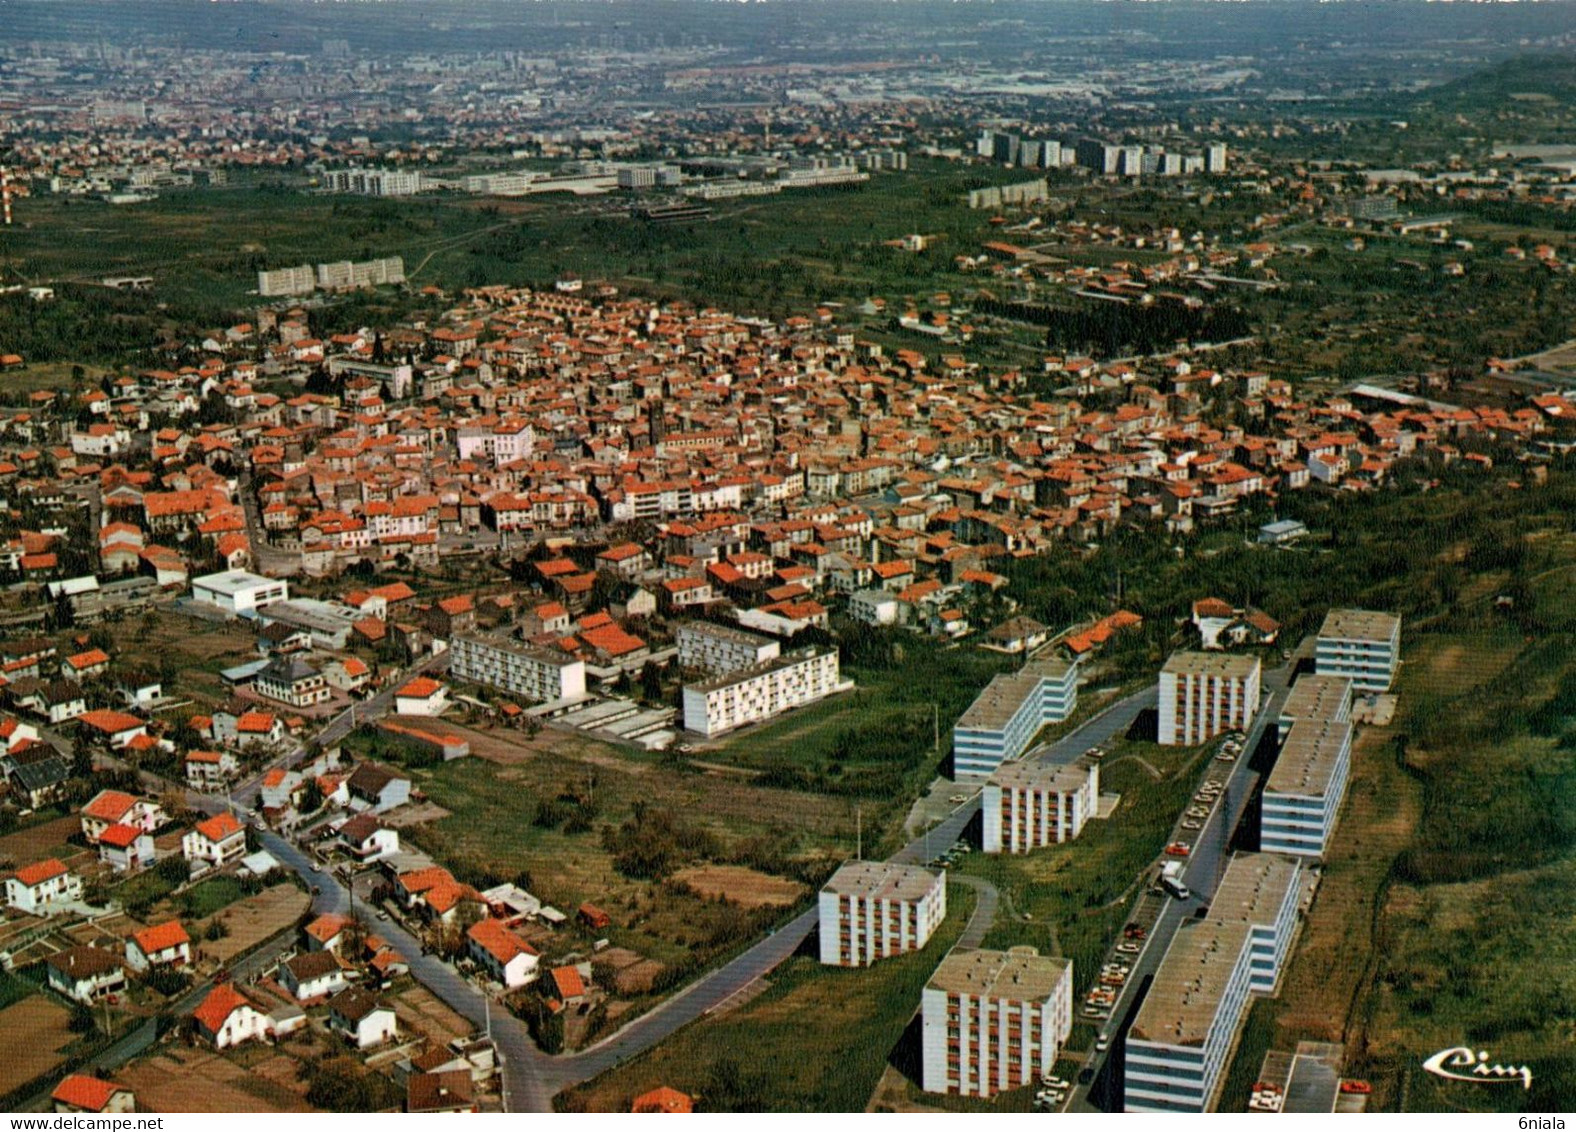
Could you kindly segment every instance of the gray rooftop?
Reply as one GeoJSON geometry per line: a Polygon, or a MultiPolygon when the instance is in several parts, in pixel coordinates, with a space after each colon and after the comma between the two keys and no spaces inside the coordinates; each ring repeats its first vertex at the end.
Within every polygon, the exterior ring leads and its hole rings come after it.
{"type": "Polygon", "coordinates": [[[1054,994],[1064,979],[1070,981],[1072,964],[1068,959],[1040,956],[1033,947],[1016,947],[1007,952],[987,950],[953,951],[944,958],[926,986],[947,993],[1028,1002],[1043,1002],[1054,994]]]}
{"type": "Polygon", "coordinates": [[[1331,609],[1327,615],[1318,634],[1320,639],[1363,641],[1388,643],[1399,638],[1400,619],[1393,615],[1381,612],[1351,609],[1331,609]]]}
{"type": "Polygon", "coordinates": [[[1326,793],[1343,750],[1349,749],[1353,728],[1348,721],[1302,719],[1294,724],[1286,738],[1265,787],[1267,793],[1307,796],[1318,796],[1326,793]]]}
{"type": "Polygon", "coordinates": [[[1289,888],[1296,884],[1299,865],[1290,858],[1264,853],[1238,853],[1232,858],[1215,894],[1208,917],[1201,921],[1185,921],[1169,946],[1130,1031],[1131,1039],[1175,1046],[1204,1046],[1224,993],[1253,927],[1271,924],[1289,888]]]}
{"type": "Polygon", "coordinates": [[[839,895],[856,896],[871,900],[892,900],[911,903],[918,902],[942,882],[940,874],[926,868],[875,861],[856,861],[844,863],[825,884],[821,891],[839,895]]]}
{"type": "Polygon", "coordinates": [[[1162,673],[1184,676],[1212,676],[1224,679],[1246,679],[1261,668],[1261,663],[1257,657],[1210,652],[1181,651],[1171,654],[1162,669],[1162,673]]]}

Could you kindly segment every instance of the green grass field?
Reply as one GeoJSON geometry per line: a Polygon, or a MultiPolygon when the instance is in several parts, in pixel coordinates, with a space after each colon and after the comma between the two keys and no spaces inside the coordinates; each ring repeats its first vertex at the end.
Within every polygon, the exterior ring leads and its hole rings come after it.
{"type": "Polygon", "coordinates": [[[651,1051],[556,1099],[560,1109],[571,1111],[627,1111],[632,1097],[663,1083],[695,1095],[706,1111],[862,1111],[895,1048],[917,1011],[923,987],[964,926],[973,907],[973,895],[963,887],[950,888],[948,917],[924,950],[861,969],[824,968],[813,956],[798,954],[773,973],[768,991],[726,1015],[696,1022],[651,1051]]]}
{"type": "Polygon", "coordinates": [[[202,881],[181,894],[178,900],[183,916],[193,919],[202,919],[210,916],[242,898],[246,894],[239,882],[232,876],[219,876],[202,881]]]}

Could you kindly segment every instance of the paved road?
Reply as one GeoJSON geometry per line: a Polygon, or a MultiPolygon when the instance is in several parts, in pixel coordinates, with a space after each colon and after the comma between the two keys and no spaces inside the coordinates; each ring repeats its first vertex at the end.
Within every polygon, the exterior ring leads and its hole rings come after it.
{"type": "MultiPolygon", "coordinates": [[[[1119,1048],[1137,1001],[1138,991],[1156,971],[1180,924],[1210,903],[1228,861],[1230,843],[1257,786],[1259,775],[1249,768],[1250,758],[1268,728],[1276,724],[1296,663],[1311,642],[1306,642],[1284,665],[1265,674],[1260,708],[1246,735],[1242,755],[1230,765],[1226,777],[1226,789],[1199,831],[1174,830],[1175,837],[1192,845],[1184,878],[1192,896],[1186,901],[1166,899],[1156,924],[1149,930],[1142,953],[1130,964],[1132,968],[1105,1026],[1112,1038],[1110,1050],[1090,1054],[1085,1064],[1096,1071],[1090,1085],[1074,1085],[1065,1110],[1075,1112],[1105,1111],[1090,1094],[1104,1094],[1102,1074],[1110,1058],[1119,1048]]],[[[1106,1098],[1111,1111],[1121,1110],[1121,1098],[1113,1090],[1106,1098]]],[[[1212,758],[1202,762],[1201,780],[1217,765],[1212,758]]]]}

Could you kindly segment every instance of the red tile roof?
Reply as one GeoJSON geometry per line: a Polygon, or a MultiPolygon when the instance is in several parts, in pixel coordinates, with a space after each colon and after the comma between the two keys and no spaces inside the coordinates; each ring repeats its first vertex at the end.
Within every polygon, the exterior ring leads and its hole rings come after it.
{"type": "Polygon", "coordinates": [[[52,1100],[77,1108],[95,1112],[103,1112],[117,1092],[125,1091],[123,1086],[83,1074],[72,1074],[63,1079],[52,1093],[52,1100]]]}
{"type": "Polygon", "coordinates": [[[20,868],[15,875],[15,879],[26,887],[33,887],[68,872],[65,867],[58,859],[51,858],[20,868]]]}
{"type": "Polygon", "coordinates": [[[134,933],[132,939],[146,956],[191,942],[185,928],[177,921],[171,921],[134,933]]]}

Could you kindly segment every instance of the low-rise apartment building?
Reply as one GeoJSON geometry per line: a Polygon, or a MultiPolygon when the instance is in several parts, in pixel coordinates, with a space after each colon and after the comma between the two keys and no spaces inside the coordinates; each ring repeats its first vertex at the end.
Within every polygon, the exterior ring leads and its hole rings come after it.
{"type": "Polygon", "coordinates": [[[1257,657],[1185,651],[1170,656],[1160,672],[1158,704],[1158,742],[1163,745],[1195,745],[1232,730],[1247,730],[1258,709],[1261,695],[1261,663],[1257,657]]]}
{"type": "Polygon", "coordinates": [[[944,958],[922,992],[922,1088],[929,1092],[991,1097],[998,1092],[1031,1084],[1050,1072],[1072,1025],[1072,961],[1042,956],[1032,947],[1015,947],[1008,951],[954,951],[944,958]]]}
{"type": "Polygon", "coordinates": [[[1251,995],[1273,993],[1296,925],[1300,867],[1294,858],[1261,852],[1234,855],[1227,867],[1205,919],[1184,921],[1168,948],[1125,1040],[1124,1109],[1129,1112],[1204,1112],[1210,1108],[1238,1030],[1247,1014],[1251,995]]]}
{"type": "Polygon", "coordinates": [[[750,723],[767,720],[783,712],[852,687],[852,682],[842,682],[837,651],[809,649],[771,659],[763,664],[683,687],[683,726],[708,738],[750,723]]]}
{"type": "Polygon", "coordinates": [[[585,662],[569,656],[502,637],[458,633],[451,641],[449,671],[454,677],[497,688],[536,702],[585,697],[585,662]]]}
{"type": "Polygon", "coordinates": [[[740,629],[708,622],[689,622],[678,626],[675,636],[680,664],[683,669],[704,671],[717,676],[754,667],[780,656],[780,642],[740,629]]]}
{"type": "Polygon", "coordinates": [[[1099,764],[1081,759],[1066,765],[1045,764],[1032,757],[998,767],[987,782],[982,793],[982,849],[988,853],[1022,853],[1071,840],[1080,834],[1086,821],[1098,814],[1099,764]]]}
{"type": "Polygon", "coordinates": [[[1260,848],[1264,851],[1322,858],[1333,832],[1349,778],[1353,730],[1350,721],[1306,719],[1295,722],[1281,747],[1276,762],[1262,793],[1260,848]]]}
{"type": "Polygon", "coordinates": [[[841,966],[866,966],[880,959],[922,949],[946,915],[946,875],[925,868],[872,861],[850,861],[841,866],[822,888],[819,895],[820,960],[823,964],[841,966]]]}
{"type": "Polygon", "coordinates": [[[1068,719],[1077,704],[1077,662],[1054,657],[1031,659],[1019,672],[995,676],[955,724],[953,736],[954,777],[959,778],[980,778],[990,775],[997,767],[1020,756],[1043,726],[1068,719]]]}
{"type": "Polygon", "coordinates": [[[1387,692],[1392,682],[1399,662],[1400,618],[1390,614],[1363,610],[1337,609],[1329,611],[1319,631],[1315,657],[1316,672],[1321,675],[1343,676],[1351,679],[1357,695],[1387,692]]]}

